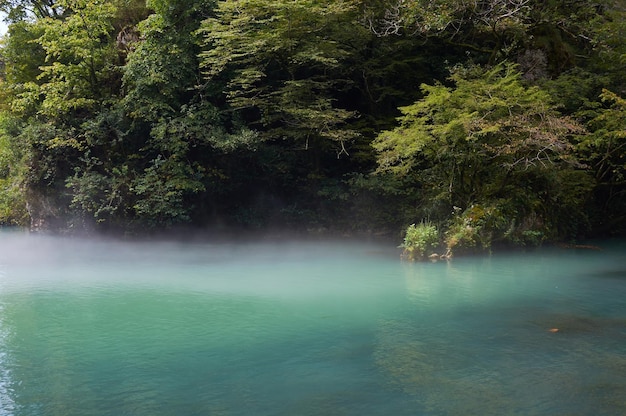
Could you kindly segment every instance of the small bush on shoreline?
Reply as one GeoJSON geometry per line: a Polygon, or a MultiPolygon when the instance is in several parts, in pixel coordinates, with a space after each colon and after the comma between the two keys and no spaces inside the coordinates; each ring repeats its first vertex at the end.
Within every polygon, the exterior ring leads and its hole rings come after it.
{"type": "Polygon", "coordinates": [[[422,222],[419,224],[412,224],[407,228],[403,243],[399,247],[403,249],[403,257],[411,261],[423,259],[433,252],[432,250],[439,245],[439,233],[436,226],[429,222],[422,222]]]}

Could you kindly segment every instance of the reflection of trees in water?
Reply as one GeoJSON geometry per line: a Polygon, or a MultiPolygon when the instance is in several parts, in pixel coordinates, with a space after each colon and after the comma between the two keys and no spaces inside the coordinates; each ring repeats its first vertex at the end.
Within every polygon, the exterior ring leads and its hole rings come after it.
{"type": "MultiPolygon", "coordinates": [[[[597,320],[593,326],[613,329],[604,333],[590,330],[589,319],[579,321],[582,332],[576,332],[576,317],[568,317],[561,332],[554,334],[530,321],[522,328],[491,336],[485,330],[473,331],[460,324],[436,324],[405,321],[385,321],[379,330],[375,354],[376,364],[390,383],[416,399],[427,413],[443,415],[565,414],[626,414],[626,402],[622,399],[626,387],[626,322],[597,320]]],[[[550,321],[548,315],[541,322],[550,321]]]]}
{"type": "Polygon", "coordinates": [[[474,271],[467,268],[460,270],[454,267],[453,263],[425,263],[408,263],[404,264],[404,272],[407,295],[410,301],[416,305],[432,307],[445,301],[445,303],[451,303],[465,299],[469,290],[471,290],[471,283],[474,276],[474,271]],[[452,280],[456,283],[453,285],[449,284],[452,280]]]}
{"type": "MultiPolygon", "coordinates": [[[[527,280],[521,282],[516,270],[509,268],[504,264],[498,262],[494,264],[489,257],[471,259],[461,263],[456,261],[432,263],[428,262],[414,263],[405,263],[403,268],[408,299],[417,306],[442,308],[452,305],[483,303],[488,302],[494,299],[499,300],[517,295],[522,288],[526,289],[535,283],[527,280]]],[[[525,266],[524,273],[533,273],[533,270],[525,266]]]]}

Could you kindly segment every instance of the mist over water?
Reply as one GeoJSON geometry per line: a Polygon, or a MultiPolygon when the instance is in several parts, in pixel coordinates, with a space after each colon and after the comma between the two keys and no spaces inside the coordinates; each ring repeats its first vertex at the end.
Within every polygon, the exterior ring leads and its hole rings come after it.
{"type": "Polygon", "coordinates": [[[545,249],[535,252],[454,259],[450,262],[409,264],[400,262],[397,250],[388,244],[348,241],[205,242],[139,242],[58,238],[17,233],[0,233],[0,415],[506,415],[626,415],[626,261],[624,241],[600,243],[602,250],[545,249]]]}

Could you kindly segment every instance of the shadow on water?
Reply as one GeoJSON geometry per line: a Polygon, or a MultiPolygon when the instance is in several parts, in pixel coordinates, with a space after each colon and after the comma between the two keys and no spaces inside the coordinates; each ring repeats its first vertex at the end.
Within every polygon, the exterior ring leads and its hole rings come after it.
{"type": "Polygon", "coordinates": [[[598,336],[607,335],[621,337],[626,344],[626,318],[621,318],[579,315],[562,313],[547,312],[542,314],[534,313],[533,318],[530,322],[538,326],[549,324],[551,332],[561,335],[577,334],[586,335],[584,334],[598,336]]]}
{"type": "Polygon", "coordinates": [[[622,279],[626,280],[626,269],[618,269],[614,270],[610,270],[598,271],[592,274],[592,276],[597,278],[612,279],[622,279]]]}

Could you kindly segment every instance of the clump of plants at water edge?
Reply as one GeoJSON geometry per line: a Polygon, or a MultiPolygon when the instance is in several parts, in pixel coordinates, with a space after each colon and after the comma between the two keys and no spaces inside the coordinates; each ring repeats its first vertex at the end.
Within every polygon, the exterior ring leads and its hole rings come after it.
{"type": "Polygon", "coordinates": [[[433,249],[439,245],[439,233],[436,226],[429,222],[422,222],[419,224],[412,224],[407,228],[403,243],[399,247],[403,249],[402,257],[411,261],[425,259],[428,255],[433,253],[433,249]]]}
{"type": "Polygon", "coordinates": [[[506,220],[501,211],[496,206],[485,206],[478,204],[474,204],[464,211],[455,213],[454,217],[450,226],[445,234],[445,241],[448,251],[468,252],[489,250],[494,238],[494,233],[499,234],[501,229],[506,226],[506,220]]]}
{"type": "Polygon", "coordinates": [[[455,206],[455,212],[448,228],[444,233],[444,242],[449,253],[462,254],[490,251],[494,245],[503,246],[532,247],[538,247],[546,240],[549,230],[541,218],[534,212],[522,217],[507,209],[506,205],[495,203],[476,204],[463,211],[455,206]]]}

